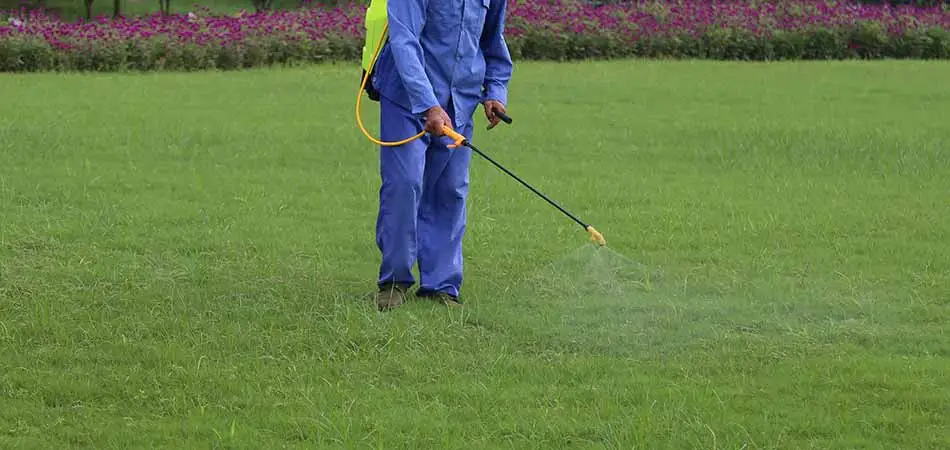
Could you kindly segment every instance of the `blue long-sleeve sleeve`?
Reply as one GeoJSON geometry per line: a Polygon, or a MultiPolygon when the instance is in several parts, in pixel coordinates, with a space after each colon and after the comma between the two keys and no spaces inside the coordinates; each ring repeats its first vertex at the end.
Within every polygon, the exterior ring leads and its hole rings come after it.
{"type": "Polygon", "coordinates": [[[428,78],[423,64],[424,58],[423,50],[420,41],[420,37],[425,24],[427,0],[389,0],[387,4],[389,45],[397,72],[407,91],[413,114],[420,114],[432,107],[439,105],[431,84],[428,78]]]}
{"type": "Polygon", "coordinates": [[[389,25],[389,40],[379,55],[374,71],[373,86],[380,94],[417,116],[431,107],[442,106],[453,118],[453,126],[462,127],[473,120],[473,114],[478,104],[490,99],[507,104],[508,85],[512,70],[511,57],[504,38],[506,0],[388,0],[387,5],[389,25]]]}
{"type": "Polygon", "coordinates": [[[480,47],[485,57],[486,65],[485,78],[483,88],[483,101],[490,100],[496,100],[507,106],[508,85],[512,75],[513,65],[509,50],[504,39],[505,16],[507,4],[507,0],[491,0],[491,6],[486,16],[484,29],[480,41],[480,47]]]}

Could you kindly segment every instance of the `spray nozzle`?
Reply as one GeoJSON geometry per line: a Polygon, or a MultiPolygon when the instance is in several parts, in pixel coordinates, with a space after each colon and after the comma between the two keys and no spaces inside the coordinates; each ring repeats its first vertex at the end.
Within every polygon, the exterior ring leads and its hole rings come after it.
{"type": "Polygon", "coordinates": [[[602,247],[607,245],[605,239],[602,234],[592,227],[589,224],[586,228],[587,232],[590,234],[592,242],[595,242],[602,247]]]}

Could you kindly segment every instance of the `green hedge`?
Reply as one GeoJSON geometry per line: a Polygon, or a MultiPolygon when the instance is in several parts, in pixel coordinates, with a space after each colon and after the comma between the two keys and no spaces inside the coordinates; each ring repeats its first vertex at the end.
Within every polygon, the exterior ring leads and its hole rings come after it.
{"type": "Polygon", "coordinates": [[[770,38],[758,37],[743,29],[727,28],[710,31],[699,38],[684,36],[676,38],[647,38],[634,43],[627,43],[606,37],[579,36],[532,33],[509,43],[514,58],[535,60],[574,60],[588,58],[627,58],[632,57],[674,59],[746,60],[751,61],[788,60],[893,59],[950,59],[950,31],[937,27],[907,31],[904,35],[890,36],[874,24],[858,24],[851,28],[837,30],[822,28],[796,32],[778,30],[770,38]]]}
{"type": "MultiPolygon", "coordinates": [[[[762,61],[766,60],[879,59],[883,58],[950,59],[950,32],[939,27],[910,31],[901,36],[890,37],[871,25],[859,25],[847,30],[816,29],[800,32],[776,32],[770,39],[758,38],[743,30],[731,29],[716,30],[699,37],[655,38],[629,43],[607,36],[556,35],[536,32],[510,39],[509,45],[513,58],[521,60],[565,60],[631,58],[709,59],[762,61]]],[[[291,44],[276,38],[249,39],[240,45],[223,46],[169,45],[158,39],[135,45],[92,43],[69,53],[59,52],[40,37],[8,37],[0,41],[0,72],[64,71],[125,71],[233,69],[318,62],[343,61],[358,63],[362,43],[356,40],[332,39],[291,44]]]]}

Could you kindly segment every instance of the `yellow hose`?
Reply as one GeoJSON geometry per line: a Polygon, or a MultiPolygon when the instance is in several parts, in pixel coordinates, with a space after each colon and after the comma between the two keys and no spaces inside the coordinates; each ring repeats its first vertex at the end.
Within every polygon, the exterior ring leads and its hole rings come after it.
{"type": "Polygon", "coordinates": [[[356,120],[358,125],[365,136],[373,143],[383,146],[397,146],[405,144],[422,137],[425,133],[425,130],[416,135],[400,141],[388,142],[382,141],[373,137],[368,131],[364,125],[361,116],[361,101],[369,76],[373,69],[377,58],[385,39],[388,28],[388,23],[385,23],[373,56],[371,63],[363,77],[360,88],[357,95],[356,104],[356,120]]]}

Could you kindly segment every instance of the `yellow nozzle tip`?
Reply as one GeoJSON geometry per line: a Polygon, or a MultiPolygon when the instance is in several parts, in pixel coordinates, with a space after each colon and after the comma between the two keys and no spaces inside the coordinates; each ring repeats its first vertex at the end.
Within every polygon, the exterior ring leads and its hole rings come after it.
{"type": "Polygon", "coordinates": [[[595,229],[591,226],[587,226],[587,230],[591,236],[591,240],[598,243],[601,247],[606,246],[606,241],[602,234],[595,229]]]}

